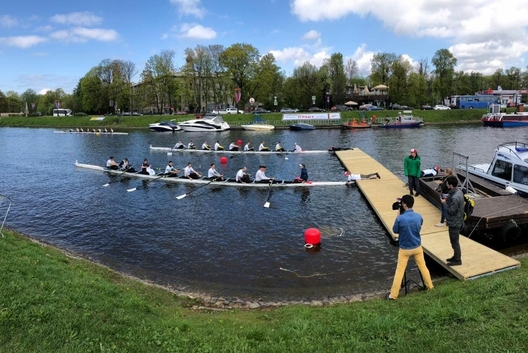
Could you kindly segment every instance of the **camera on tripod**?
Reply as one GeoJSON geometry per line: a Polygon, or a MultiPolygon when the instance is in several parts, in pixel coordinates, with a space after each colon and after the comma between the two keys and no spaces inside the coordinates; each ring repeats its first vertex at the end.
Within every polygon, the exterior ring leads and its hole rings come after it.
{"type": "Polygon", "coordinates": [[[404,211],[402,203],[401,198],[397,198],[397,201],[392,204],[392,210],[399,210],[401,215],[404,211]]]}

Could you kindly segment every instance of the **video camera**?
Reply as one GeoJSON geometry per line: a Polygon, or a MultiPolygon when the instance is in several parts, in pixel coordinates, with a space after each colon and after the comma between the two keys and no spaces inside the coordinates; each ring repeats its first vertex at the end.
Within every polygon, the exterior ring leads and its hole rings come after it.
{"type": "Polygon", "coordinates": [[[397,198],[397,201],[392,204],[392,210],[398,210],[399,208],[400,214],[404,213],[404,211],[402,203],[401,198],[397,198]]]}

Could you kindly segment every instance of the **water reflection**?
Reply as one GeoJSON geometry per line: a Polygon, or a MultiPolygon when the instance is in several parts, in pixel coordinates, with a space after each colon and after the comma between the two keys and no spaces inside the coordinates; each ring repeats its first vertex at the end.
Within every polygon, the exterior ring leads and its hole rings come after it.
{"type": "Polygon", "coordinates": [[[142,131],[132,132],[127,136],[66,134],[54,134],[52,129],[0,128],[0,149],[4,167],[0,169],[0,193],[14,200],[7,225],[40,240],[80,253],[117,270],[179,289],[242,298],[280,299],[320,298],[387,289],[391,283],[397,252],[375,214],[356,187],[333,187],[286,189],[273,188],[269,209],[264,207],[269,189],[206,187],[199,190],[192,186],[157,182],[146,184],[138,180],[123,178],[102,188],[112,178],[102,173],[74,169],[74,161],[103,165],[110,154],[119,159],[127,157],[136,168],[145,157],[156,167],[163,167],[172,159],[176,168],[181,168],[191,161],[196,170],[204,174],[213,161],[221,173],[231,178],[244,164],[254,175],[260,163],[268,166],[268,174],[291,180],[298,175],[300,162],[309,165],[310,178],[314,180],[344,181],[340,162],[330,154],[235,156],[220,164],[221,155],[192,155],[176,152],[171,155],[150,150],[148,146],[173,146],[178,139],[199,141],[217,139],[224,144],[232,140],[250,141],[254,146],[264,139],[269,144],[278,141],[289,150],[295,142],[307,149],[326,149],[331,146],[359,147],[403,179],[402,161],[412,147],[418,149],[424,165],[451,165],[453,151],[469,153],[473,163],[489,162],[496,144],[523,138],[523,129],[493,129],[468,124],[463,126],[428,126],[418,130],[367,129],[363,131],[317,130],[302,134],[280,129],[272,134],[238,131],[229,131],[211,135],[196,133],[159,134],[142,131]],[[303,232],[310,227],[322,228],[322,245],[318,252],[309,252],[304,247],[303,232]],[[190,194],[185,199],[175,199],[182,194],[190,194]],[[35,165],[39,166],[39,173],[35,173],[35,165]],[[136,186],[136,192],[126,192],[136,186]]]}

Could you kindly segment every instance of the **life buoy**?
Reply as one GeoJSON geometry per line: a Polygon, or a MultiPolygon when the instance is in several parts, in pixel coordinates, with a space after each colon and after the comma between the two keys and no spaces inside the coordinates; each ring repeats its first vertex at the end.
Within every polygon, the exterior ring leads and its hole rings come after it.
{"type": "Polygon", "coordinates": [[[521,234],[521,230],[517,224],[513,222],[510,222],[506,224],[500,229],[500,235],[503,241],[508,241],[517,239],[520,235],[521,234]]]}

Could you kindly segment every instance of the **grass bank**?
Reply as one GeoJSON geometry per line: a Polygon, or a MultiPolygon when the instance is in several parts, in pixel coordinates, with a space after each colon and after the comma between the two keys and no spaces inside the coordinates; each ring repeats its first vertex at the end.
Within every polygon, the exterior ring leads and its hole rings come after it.
{"type": "MultiPolygon", "coordinates": [[[[126,116],[125,117],[113,116],[105,117],[103,121],[97,120],[90,120],[95,116],[77,117],[2,117],[0,120],[0,126],[19,127],[42,127],[66,129],[75,128],[92,128],[96,129],[101,128],[119,128],[123,129],[130,128],[147,128],[150,123],[160,122],[166,120],[174,119],[178,122],[194,119],[194,115],[178,116],[147,115],[138,117],[126,116]]],[[[446,123],[469,122],[478,122],[486,110],[459,110],[437,111],[432,110],[420,111],[414,111],[414,115],[423,117],[426,123],[446,123]]],[[[336,126],[353,118],[359,118],[363,113],[367,118],[371,118],[375,114],[378,119],[386,117],[397,117],[398,111],[387,110],[385,111],[371,111],[365,112],[353,111],[341,112],[341,121],[336,121],[336,126]]],[[[253,122],[253,115],[249,114],[241,114],[237,115],[224,115],[223,117],[230,125],[235,126],[253,122]]],[[[278,113],[262,114],[260,118],[275,126],[287,126],[290,122],[286,121],[282,121],[282,114],[278,113]]],[[[328,124],[327,120],[320,123],[328,124]]],[[[314,124],[319,124],[318,120],[314,124]]]]}
{"type": "Polygon", "coordinates": [[[370,352],[525,352],[528,345],[528,269],[528,259],[522,259],[522,268],[467,282],[450,279],[435,283],[434,291],[414,293],[391,302],[379,299],[325,307],[290,306],[271,310],[243,311],[200,311],[190,309],[200,301],[181,297],[157,287],[148,286],[86,261],[69,257],[55,249],[32,242],[22,235],[4,229],[5,236],[0,241],[0,352],[121,352],[274,352],[370,352]]]}

